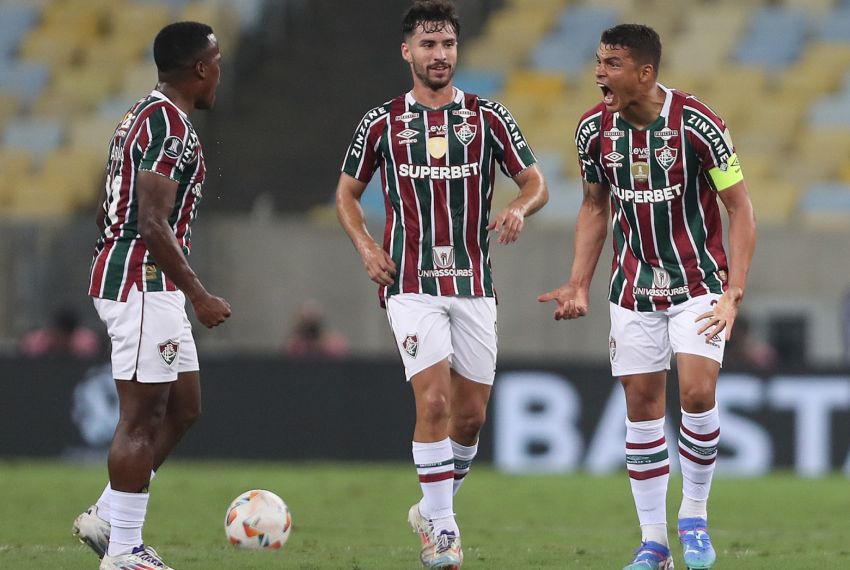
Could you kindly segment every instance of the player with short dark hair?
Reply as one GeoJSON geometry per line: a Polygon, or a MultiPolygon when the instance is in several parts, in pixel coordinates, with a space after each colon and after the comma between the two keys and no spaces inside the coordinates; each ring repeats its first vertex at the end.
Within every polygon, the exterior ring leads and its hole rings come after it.
{"type": "Polygon", "coordinates": [[[674,567],[668,546],[665,503],[670,464],[664,432],[666,374],[672,353],[676,353],[682,413],[678,448],[683,480],[683,497],[678,516],[678,531],[688,569],[711,569],[716,557],[707,529],[707,502],[716,460],[720,426],[715,395],[723,353],[742,300],[756,239],[753,210],[729,131],[718,115],[695,97],[657,83],[662,42],[650,27],[626,24],[603,31],[598,49],[595,76],[604,98],[583,116],[577,128],[576,138],[585,194],[576,224],[575,252],[570,279],[562,286],[539,297],[540,301],[556,300],[555,319],[576,319],[587,314],[589,285],[606,237],[610,202],[614,252],[610,291],[611,334],[609,344],[612,373],[621,379],[627,402],[626,460],[643,539],[628,570],[664,570],[674,567]],[[729,215],[730,258],[725,254],[718,197],[729,215]]]}
{"type": "Polygon", "coordinates": [[[345,158],[336,194],[338,217],[361,257],[368,276],[376,282],[415,397],[416,415],[412,452],[424,497],[410,508],[407,518],[422,542],[421,561],[428,568],[457,568],[462,562],[459,529],[454,517],[453,498],[474,459],[495,373],[496,355],[496,309],[489,254],[489,230],[499,231],[499,243],[512,244],[522,231],[525,218],[541,208],[549,198],[543,177],[528,144],[510,113],[502,105],[464,92],[452,85],[457,58],[459,22],[449,1],[416,1],[404,17],[401,55],[411,69],[413,89],[367,112],[358,126],[345,158]],[[387,215],[382,247],[368,234],[359,200],[378,166],[387,215]],[[491,220],[490,213],[496,162],[519,186],[519,195],[491,220]]]}
{"type": "Polygon", "coordinates": [[[188,263],[192,223],[196,217],[206,171],[201,145],[188,116],[195,109],[212,109],[220,76],[220,53],[217,39],[209,25],[193,22],[180,22],[163,27],[153,43],[159,81],[154,91],[133,105],[114,132],[110,145],[104,185],[104,201],[96,219],[102,234],[96,245],[91,270],[89,294],[112,340],[112,367],[119,398],[120,417],[110,449],[108,463],[110,481],[98,502],[74,520],[74,534],[102,557],[100,569],[157,568],[170,570],[155,551],[143,544],[142,531],[147,508],[149,483],[158,468],[199,415],[201,407],[199,367],[196,349],[184,303],[188,297],[200,322],[209,328],[219,325],[230,316],[230,306],[226,300],[208,293],[188,263]]]}

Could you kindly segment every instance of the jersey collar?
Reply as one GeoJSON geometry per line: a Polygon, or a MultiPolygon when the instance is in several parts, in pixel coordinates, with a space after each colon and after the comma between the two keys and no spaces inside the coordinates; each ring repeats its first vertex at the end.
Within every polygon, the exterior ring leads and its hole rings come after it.
{"type": "Polygon", "coordinates": [[[440,111],[462,103],[465,95],[463,91],[453,86],[454,92],[454,98],[449,104],[437,109],[430,108],[416,101],[413,95],[412,90],[406,93],[405,98],[407,105],[412,108],[412,107],[416,106],[421,109],[428,111],[440,111]]]}
{"type": "Polygon", "coordinates": [[[171,104],[180,114],[184,119],[188,119],[188,115],[164,94],[155,88],[151,93],[150,96],[158,99],[163,100],[171,104]]]}

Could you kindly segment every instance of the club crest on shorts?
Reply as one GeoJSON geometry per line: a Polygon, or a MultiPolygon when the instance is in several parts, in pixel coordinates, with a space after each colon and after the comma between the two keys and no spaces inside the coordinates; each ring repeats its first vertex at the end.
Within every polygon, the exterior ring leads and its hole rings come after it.
{"type": "Polygon", "coordinates": [[[415,333],[413,334],[409,334],[402,340],[401,345],[402,349],[412,358],[416,358],[418,350],[418,337],[415,333]]]}
{"type": "Polygon", "coordinates": [[[616,341],[613,336],[609,336],[609,352],[610,360],[613,362],[615,358],[616,354],[616,341]]]}
{"type": "Polygon", "coordinates": [[[175,360],[178,354],[179,348],[179,342],[172,339],[166,341],[157,345],[160,356],[166,364],[170,366],[175,360]]]}

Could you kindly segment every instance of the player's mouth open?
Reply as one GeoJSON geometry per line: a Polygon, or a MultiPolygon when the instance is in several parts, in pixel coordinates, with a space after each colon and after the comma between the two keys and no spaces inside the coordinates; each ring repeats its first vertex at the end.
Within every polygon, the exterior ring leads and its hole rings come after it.
{"type": "Polygon", "coordinates": [[[604,104],[609,106],[613,105],[614,99],[614,95],[612,91],[604,84],[598,83],[597,86],[601,89],[603,96],[602,100],[604,104]]]}

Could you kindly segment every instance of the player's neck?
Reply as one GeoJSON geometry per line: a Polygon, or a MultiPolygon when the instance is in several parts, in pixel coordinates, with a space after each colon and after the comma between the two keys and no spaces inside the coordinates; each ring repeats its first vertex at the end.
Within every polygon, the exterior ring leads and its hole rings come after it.
{"type": "Polygon", "coordinates": [[[188,115],[191,114],[195,107],[192,99],[183,94],[183,92],[172,85],[165,82],[159,82],[155,88],[164,95],[181,110],[188,115]]]}
{"type": "Polygon", "coordinates": [[[415,82],[412,91],[412,95],[415,101],[421,105],[433,109],[438,109],[449,104],[454,100],[455,94],[455,88],[450,84],[437,90],[431,89],[420,83],[415,82]]]}
{"type": "Polygon", "coordinates": [[[656,121],[661,113],[666,97],[666,92],[656,84],[650,89],[648,94],[627,107],[620,112],[621,117],[631,125],[638,129],[644,129],[656,121]]]}

